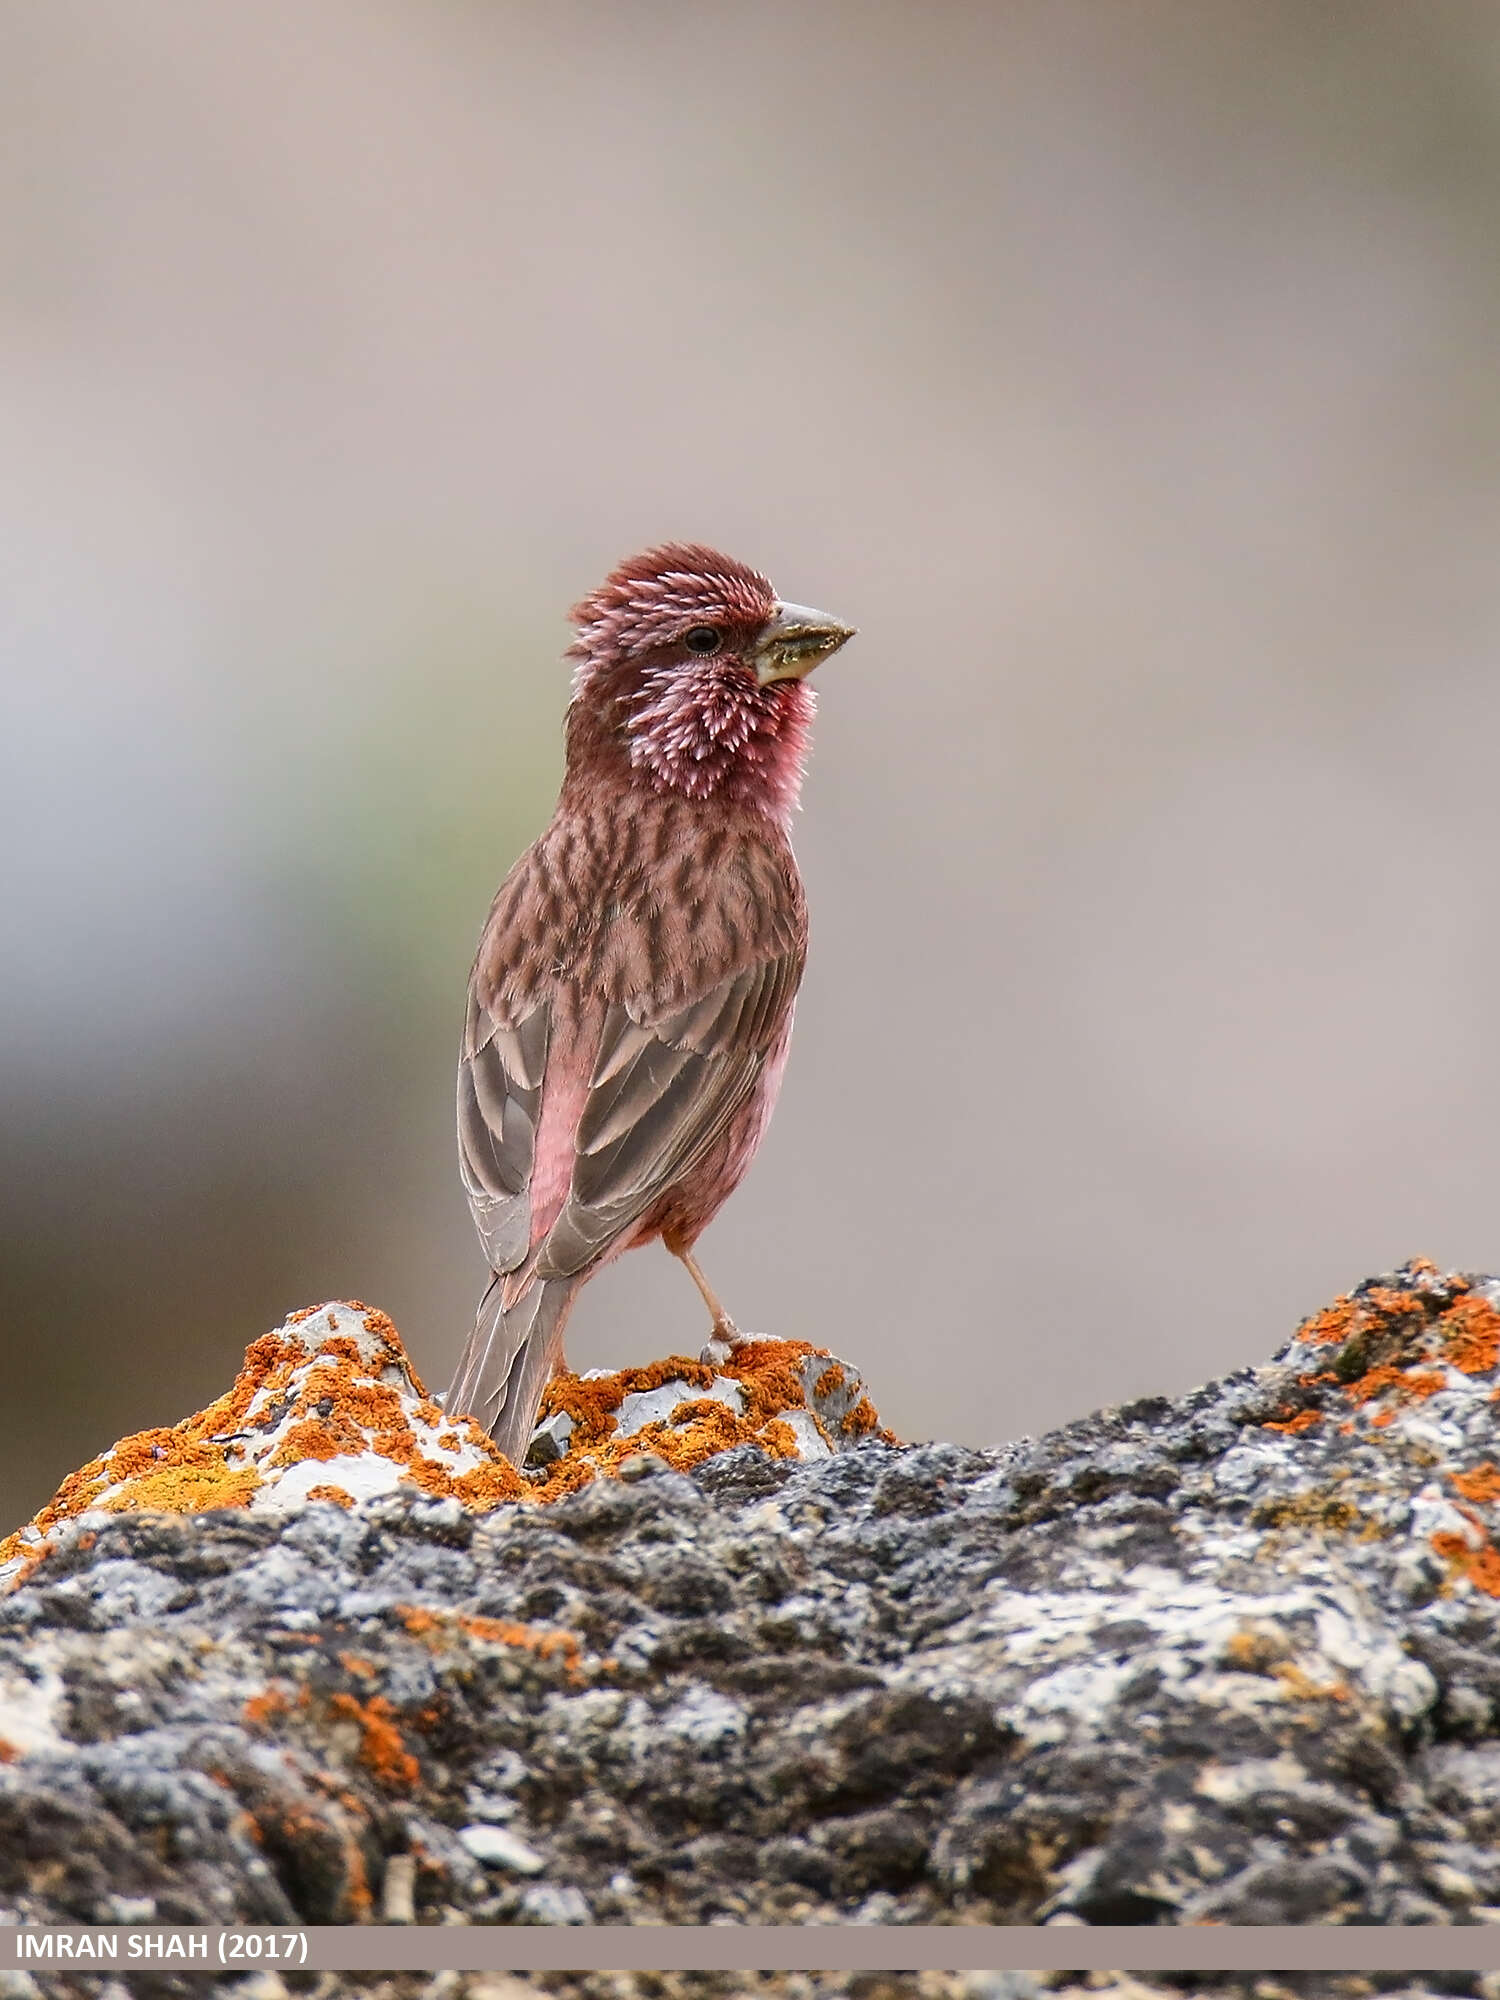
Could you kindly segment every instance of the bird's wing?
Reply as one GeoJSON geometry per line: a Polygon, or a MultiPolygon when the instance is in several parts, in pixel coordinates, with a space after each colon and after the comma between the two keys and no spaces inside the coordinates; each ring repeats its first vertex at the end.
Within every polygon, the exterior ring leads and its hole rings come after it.
{"type": "Polygon", "coordinates": [[[515,1274],[512,1293],[530,1279],[577,1274],[604,1251],[703,1155],[750,1093],[787,1023],[805,958],[805,906],[791,853],[772,844],[720,842],[695,864],[690,823],[668,824],[649,845],[641,827],[629,827],[610,856],[600,827],[555,829],[520,861],[497,895],[471,982],[458,1088],[459,1151],[470,1203],[493,1270],[515,1274]],[[550,1170],[536,1155],[544,1095],[551,1104],[578,1102],[570,1180],[551,1199],[540,1189],[550,1170]],[[544,1209],[534,1213],[533,1174],[544,1209]]]}
{"type": "Polygon", "coordinates": [[[801,976],[803,952],[796,946],[767,957],[754,956],[732,968],[690,1000],[664,1013],[648,992],[609,1006],[577,1133],[571,1185],[564,1205],[541,1247],[536,1266],[538,1277],[564,1276],[579,1272],[643,1215],[709,1148],[756,1085],[767,1058],[783,1032],[801,976]]]}
{"type": "Polygon", "coordinates": [[[471,982],[458,1077],[458,1134],[461,1171],[475,1222],[493,1271],[504,1274],[523,1262],[531,1248],[531,1185],[540,1105],[550,1034],[550,1006],[542,997],[514,1024],[489,1011],[471,982]]]}

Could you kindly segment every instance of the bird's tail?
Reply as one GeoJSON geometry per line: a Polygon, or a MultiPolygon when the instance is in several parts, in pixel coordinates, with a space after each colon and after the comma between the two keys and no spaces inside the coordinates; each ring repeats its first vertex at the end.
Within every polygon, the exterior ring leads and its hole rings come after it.
{"type": "Polygon", "coordinates": [[[485,1426],[500,1449],[518,1468],[523,1461],[545,1387],[561,1354],[564,1329],[579,1282],[571,1277],[536,1280],[508,1310],[503,1306],[503,1277],[496,1274],[485,1291],[444,1405],[448,1415],[472,1414],[485,1426]]]}

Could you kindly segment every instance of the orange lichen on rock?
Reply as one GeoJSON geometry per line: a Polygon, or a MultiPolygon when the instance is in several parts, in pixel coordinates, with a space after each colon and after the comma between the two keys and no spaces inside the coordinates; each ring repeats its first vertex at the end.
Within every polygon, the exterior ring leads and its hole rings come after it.
{"type": "MultiPolygon", "coordinates": [[[[295,1363],[307,1357],[298,1342],[273,1332],[259,1338],[247,1348],[244,1366],[230,1390],[198,1413],[169,1428],[152,1428],[120,1441],[111,1452],[89,1461],[65,1479],[52,1499],[35,1517],[31,1527],[42,1532],[97,1505],[115,1512],[148,1507],[168,1511],[205,1511],[246,1506],[260,1482],[258,1472],[229,1468],[219,1438],[236,1431],[257,1394],[289,1381],[295,1363]]],[[[0,1562],[17,1553],[12,1536],[0,1545],[0,1562]]]]}
{"type": "Polygon", "coordinates": [[[466,1507],[477,1512],[488,1512],[506,1502],[524,1498],[528,1490],[526,1484],[508,1460],[496,1449],[493,1461],[453,1476],[450,1493],[466,1507]]]}
{"type": "MultiPolygon", "coordinates": [[[[374,1907],[362,1848],[339,1807],[359,1803],[346,1794],[326,1816],[309,1805],[289,1805],[279,1801],[261,1800],[246,1811],[251,1832],[258,1846],[283,1853],[317,1853],[321,1859],[337,1856],[338,1874],[330,1885],[334,1903],[329,1915],[335,1923],[367,1923],[374,1907]]],[[[211,1773],[230,1790],[235,1789],[227,1776],[211,1773]]]]}
{"type": "Polygon", "coordinates": [[[366,1333],[383,1343],[390,1358],[405,1370],[416,1394],[424,1399],[428,1393],[424,1383],[411,1363],[398,1330],[387,1314],[376,1308],[364,1308],[363,1327],[366,1333]]]}
{"type": "Polygon", "coordinates": [[[1489,1596],[1500,1597],[1500,1551],[1487,1539],[1478,1547],[1472,1546],[1464,1536],[1453,1532],[1437,1532],[1432,1535],[1431,1543],[1435,1551],[1446,1560],[1455,1573],[1466,1577],[1478,1589],[1489,1596]]]}
{"type": "Polygon", "coordinates": [[[341,1434],[322,1419],[311,1418],[294,1425],[287,1432],[281,1444],[268,1462],[273,1467],[287,1467],[309,1460],[329,1461],[358,1450],[364,1441],[354,1435],[341,1434]]]}
{"type": "Polygon", "coordinates": [[[703,1362],[683,1356],[670,1356],[649,1365],[623,1369],[602,1377],[587,1379],[565,1371],[554,1376],[548,1384],[539,1410],[542,1419],[562,1411],[575,1422],[573,1448],[590,1448],[605,1441],[615,1429],[615,1413],[627,1395],[648,1392],[675,1378],[705,1390],[711,1387],[715,1371],[703,1362]]]}
{"type": "Polygon", "coordinates": [[[1300,1324],[1297,1337],[1312,1344],[1334,1345],[1343,1343],[1353,1333],[1361,1308],[1350,1295],[1341,1295],[1331,1305],[1321,1309],[1300,1324]]]}
{"type": "Polygon", "coordinates": [[[1440,1373],[1416,1371],[1383,1364],[1370,1369],[1358,1379],[1346,1385],[1345,1393],[1353,1403],[1362,1404],[1388,1391],[1395,1391],[1398,1396],[1415,1400],[1423,1400],[1439,1392],[1446,1386],[1444,1377],[1440,1373]]]}
{"type": "Polygon", "coordinates": [[[422,1638],[435,1651],[461,1633],[480,1641],[528,1651],[545,1660],[559,1658],[572,1678],[579,1670],[582,1649],[578,1636],[571,1631],[535,1627],[505,1620],[414,1605],[396,1605],[394,1612],[410,1635],[422,1638]]]}
{"type": "Polygon", "coordinates": [[[292,1705],[288,1696],[283,1689],[273,1684],[245,1702],[242,1714],[247,1725],[254,1728],[264,1728],[272,1721],[288,1713],[292,1705]]]}
{"type": "Polygon", "coordinates": [[[176,1425],[147,1429],[122,1440],[72,1473],[31,1523],[0,1543],[4,1582],[15,1586],[47,1551],[50,1531],[90,1510],[199,1513],[231,1507],[274,1511],[320,1499],[351,1509],[360,1497],[395,1489],[405,1478],[419,1491],[484,1508],[527,1496],[527,1486],[473,1419],[448,1419],[426,1395],[387,1316],[357,1303],[336,1302],[291,1315],[284,1326],[250,1343],[240,1372],[227,1393],[176,1425]],[[323,1482],[305,1477],[315,1467],[337,1464],[337,1475],[323,1482]]]}
{"type": "Polygon", "coordinates": [[[808,1342],[763,1340],[750,1342],[735,1350],[721,1372],[739,1382],[746,1395],[745,1417],[754,1429],[788,1410],[807,1408],[807,1396],[798,1363],[805,1357],[818,1355],[818,1351],[808,1342]]]}
{"type": "Polygon", "coordinates": [[[842,1418],[841,1429],[846,1436],[853,1437],[878,1434],[890,1442],[895,1442],[894,1435],[881,1426],[879,1415],[867,1394],[863,1394],[842,1418]]]}
{"type": "Polygon", "coordinates": [[[1260,1428],[1286,1434],[1299,1434],[1312,1428],[1321,1421],[1321,1413],[1315,1410],[1308,1409],[1285,1421],[1267,1421],[1260,1428]]]}
{"type": "Polygon", "coordinates": [[[771,1456],[787,1459],[797,1459],[800,1455],[800,1445],[796,1434],[782,1418],[771,1418],[760,1428],[760,1438],[771,1456]]]}
{"type": "MultiPolygon", "coordinates": [[[[1329,1367],[1298,1373],[1297,1382],[1304,1389],[1324,1388],[1346,1399],[1373,1430],[1389,1430],[1404,1406],[1425,1400],[1455,1387],[1455,1374],[1488,1374],[1500,1367],[1500,1312],[1470,1276],[1440,1273],[1430,1259],[1414,1258],[1389,1281],[1363,1285],[1303,1322],[1296,1339],[1309,1346],[1341,1348],[1329,1367]]],[[[1268,1428],[1286,1431],[1310,1430],[1315,1420],[1307,1409],[1296,1415],[1295,1404],[1268,1428]]]]}
{"type": "Polygon", "coordinates": [[[523,1477],[470,1415],[450,1415],[429,1398],[386,1314],[346,1300],[293,1313],[282,1327],[252,1342],[230,1391],[177,1425],[137,1432],[78,1469],[27,1527],[0,1544],[0,1580],[14,1586],[47,1551],[49,1531],[89,1510],[203,1512],[229,1507],[274,1512],[319,1500],[346,1508],[401,1487],[482,1513],[507,1503],[552,1501],[648,1452],[687,1472],[717,1454],[749,1442],[778,1458],[834,1447],[833,1428],[852,1441],[878,1430],[878,1418],[857,1380],[822,1350],[800,1341],[747,1341],[718,1370],[682,1355],[592,1380],[562,1374],[548,1387],[543,1414],[567,1413],[573,1423],[565,1452],[544,1480],[523,1477]],[[627,1396],[647,1394],[675,1382],[686,1392],[670,1413],[619,1436],[618,1411],[627,1396]]]}
{"type": "Polygon", "coordinates": [[[378,1431],[369,1439],[369,1448],[379,1455],[399,1464],[409,1464],[416,1451],[416,1443],[410,1431],[404,1427],[394,1428],[378,1431]]]}
{"type": "MultiPolygon", "coordinates": [[[[1298,1339],[1314,1345],[1340,1345],[1371,1324],[1398,1322],[1428,1313],[1428,1299],[1422,1290],[1403,1286],[1371,1285],[1352,1294],[1341,1295],[1331,1305],[1310,1316],[1298,1327],[1298,1339]]],[[[1426,1275],[1430,1269],[1425,1260],[1416,1260],[1405,1268],[1411,1275],[1426,1275]]]]}
{"type": "Polygon", "coordinates": [[[19,1748],[7,1739],[0,1737],[0,1765],[10,1764],[19,1760],[22,1754],[19,1748]]]}
{"type": "Polygon", "coordinates": [[[1456,1301],[1442,1316],[1440,1323],[1446,1357],[1454,1367],[1467,1374],[1489,1373],[1500,1363],[1500,1311],[1485,1298],[1472,1294],[1456,1301]]]}
{"type": "MultiPolygon", "coordinates": [[[[843,1367],[808,1342],[760,1340],[743,1343],[719,1369],[686,1356],[670,1356],[646,1366],[588,1380],[566,1373],[553,1378],[540,1406],[543,1419],[560,1412],[573,1419],[567,1454],[530,1488],[534,1499],[549,1503],[645,1452],[659,1457],[677,1470],[689,1472],[714,1455],[751,1442],[775,1457],[797,1459],[802,1449],[795,1429],[783,1420],[788,1411],[810,1410],[802,1368],[809,1356],[827,1363],[815,1379],[814,1394],[828,1394],[848,1381],[843,1367]],[[668,1419],[647,1423],[625,1435],[617,1435],[617,1412],[627,1396],[651,1392],[674,1380],[704,1393],[686,1398],[668,1419]],[[716,1379],[738,1384],[744,1407],[738,1412],[714,1390],[716,1379]]],[[[844,1433],[852,1438],[879,1431],[879,1417],[863,1394],[841,1421],[844,1433]]],[[[808,1411],[819,1432],[832,1445],[820,1417],[808,1411]]]]}
{"type": "Polygon", "coordinates": [[[361,1730],[360,1759],[380,1781],[394,1788],[409,1789],[416,1781],[420,1768],[417,1760],[406,1748],[400,1731],[393,1719],[395,1711],[384,1696],[376,1695],[361,1703],[350,1693],[337,1693],[329,1702],[332,1712],[355,1721],[361,1730]]]}
{"type": "Polygon", "coordinates": [[[1452,1484],[1468,1500],[1478,1503],[1492,1502],[1500,1499],[1500,1467],[1487,1460],[1468,1471],[1451,1474],[1452,1484]]]}

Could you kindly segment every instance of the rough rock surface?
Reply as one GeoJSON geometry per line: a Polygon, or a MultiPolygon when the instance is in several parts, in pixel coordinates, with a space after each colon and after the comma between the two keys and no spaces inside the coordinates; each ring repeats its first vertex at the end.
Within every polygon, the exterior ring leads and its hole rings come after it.
{"type": "Polygon", "coordinates": [[[507,1504],[477,1517],[458,1500],[394,1495],[274,1513],[88,1516],[0,1604],[0,1907],[29,1919],[326,1922],[373,1916],[529,1923],[743,1920],[1450,1923],[1500,1916],[1500,1466],[1500,1283],[1415,1266],[1366,1285],[1305,1324],[1274,1361],[1190,1394],[1102,1413],[1045,1438],[984,1451],[869,1441],[811,1464],[739,1444],[682,1473],[645,1454],[548,1505],[507,1504]]]}
{"type": "Polygon", "coordinates": [[[538,2000],[546,1994],[557,2000],[1372,2000],[1408,2000],[1408,1996],[1454,1996],[1454,2000],[1500,2000],[1500,1973],[1469,1970],[1235,1973],[1193,1971],[924,1971],[692,1972],[688,1971],[283,1973],[267,1968],[217,1976],[163,1969],[120,1975],[82,1970],[32,1974],[0,1970],[0,2000],[288,2000],[305,1995],[310,2000],[538,2000]]]}
{"type": "Polygon", "coordinates": [[[200,1974],[130,1974],[129,1984],[107,1975],[53,1974],[39,1978],[0,1971],[0,2000],[192,2000],[355,2000],[529,2000],[549,1994],[557,2000],[1180,2000],[1366,2000],[1377,1994],[1396,2000],[1429,1995],[1463,1996],[1463,2000],[1500,2000],[1500,1974],[1467,1972],[1260,1974],[993,1971],[985,1972],[543,1972],[279,1974],[265,1969],[236,1977],[216,1979],[200,1974]]]}

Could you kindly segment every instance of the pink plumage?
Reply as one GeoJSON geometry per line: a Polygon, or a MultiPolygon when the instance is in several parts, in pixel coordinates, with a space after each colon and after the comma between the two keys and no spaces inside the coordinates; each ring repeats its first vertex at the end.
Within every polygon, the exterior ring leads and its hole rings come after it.
{"type": "Polygon", "coordinates": [[[741,1180],[761,1140],[781,1082],[806,950],[806,903],[787,831],[799,794],[816,700],[803,677],[852,635],[837,619],[778,599],[766,577],[703,546],[665,545],[622,564],[572,611],[577,630],[564,781],[551,825],[500,885],[471,973],[459,1082],[459,1152],[470,1205],[493,1272],[446,1404],[482,1415],[513,1460],[523,1455],[547,1377],[561,1364],[564,1324],[579,1285],[616,1254],[660,1237],[692,1274],[711,1313],[716,1353],[740,1337],[692,1257],[694,1242],[741,1180]]]}

